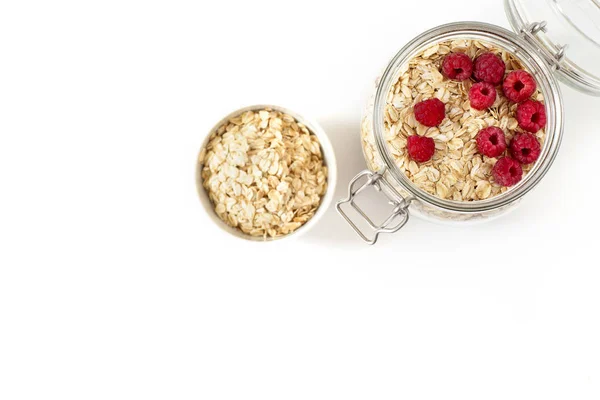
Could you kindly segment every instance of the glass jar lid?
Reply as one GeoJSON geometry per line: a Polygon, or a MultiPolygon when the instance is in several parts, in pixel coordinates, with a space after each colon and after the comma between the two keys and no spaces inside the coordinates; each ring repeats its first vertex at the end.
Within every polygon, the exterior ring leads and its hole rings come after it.
{"type": "Polygon", "coordinates": [[[577,90],[600,97],[600,0],[544,0],[542,5],[539,0],[505,0],[506,11],[510,23],[515,31],[540,49],[540,53],[555,70],[559,79],[577,90]]]}

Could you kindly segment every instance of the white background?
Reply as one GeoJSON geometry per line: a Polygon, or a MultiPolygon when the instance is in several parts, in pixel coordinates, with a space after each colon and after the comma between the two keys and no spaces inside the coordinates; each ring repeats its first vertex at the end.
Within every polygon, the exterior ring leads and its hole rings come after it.
{"type": "Polygon", "coordinates": [[[458,20],[479,20],[508,27],[501,1],[283,1],[2,1],[0,8],[0,399],[345,399],[598,399],[600,395],[600,273],[598,269],[598,100],[563,87],[566,110],[565,139],[557,161],[545,178],[513,214],[497,221],[473,227],[441,226],[415,219],[396,235],[383,237],[375,248],[363,245],[332,208],[308,236],[268,246],[240,242],[217,229],[200,206],[195,190],[194,169],[197,152],[206,132],[227,113],[256,102],[278,104],[318,120],[329,134],[337,152],[339,175],[336,198],[341,197],[350,178],[364,167],[359,144],[359,117],[376,75],[406,42],[431,26],[458,20]]]}

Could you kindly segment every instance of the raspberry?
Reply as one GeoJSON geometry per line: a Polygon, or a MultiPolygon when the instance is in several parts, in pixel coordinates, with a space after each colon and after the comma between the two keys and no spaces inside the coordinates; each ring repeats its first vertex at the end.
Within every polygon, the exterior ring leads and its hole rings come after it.
{"type": "Polygon", "coordinates": [[[534,79],[528,72],[521,70],[517,70],[508,74],[505,79],[503,85],[503,92],[508,99],[514,102],[519,103],[529,98],[535,91],[537,86],[534,79]]]}
{"type": "Polygon", "coordinates": [[[537,160],[541,152],[541,145],[535,136],[530,133],[519,133],[514,136],[509,146],[512,157],[522,164],[531,164],[537,160]]]}
{"type": "Polygon", "coordinates": [[[507,148],[505,136],[503,130],[497,127],[488,127],[480,131],[477,136],[476,139],[477,148],[480,153],[488,157],[494,158],[500,156],[507,148]]]}
{"type": "Polygon", "coordinates": [[[487,52],[476,58],[474,62],[474,76],[476,80],[490,83],[497,86],[502,80],[506,69],[505,64],[498,56],[490,52],[487,52]]]}
{"type": "Polygon", "coordinates": [[[422,124],[429,127],[433,127],[438,125],[442,122],[445,117],[445,106],[443,102],[436,98],[432,98],[418,103],[414,107],[414,111],[416,120],[422,124]]]}
{"type": "Polygon", "coordinates": [[[521,165],[515,160],[509,157],[501,157],[496,163],[493,168],[492,173],[496,183],[502,186],[508,187],[514,185],[519,182],[522,178],[523,173],[521,165]]]}
{"type": "Polygon", "coordinates": [[[442,66],[442,71],[444,75],[453,80],[461,81],[469,79],[472,73],[473,69],[473,65],[472,61],[470,57],[464,53],[451,53],[446,56],[443,61],[442,66]]]}
{"type": "Polygon", "coordinates": [[[485,82],[479,82],[472,86],[469,92],[469,97],[472,108],[479,110],[484,110],[493,105],[496,99],[497,94],[495,88],[492,84],[485,82]]]}
{"type": "Polygon", "coordinates": [[[407,148],[409,156],[415,161],[422,163],[429,161],[433,157],[435,150],[435,144],[433,139],[428,137],[422,137],[414,135],[407,138],[407,148]]]}
{"type": "Polygon", "coordinates": [[[527,100],[517,106],[516,118],[520,127],[529,132],[534,133],[545,127],[546,122],[546,114],[544,105],[537,101],[531,100],[527,100]]]}

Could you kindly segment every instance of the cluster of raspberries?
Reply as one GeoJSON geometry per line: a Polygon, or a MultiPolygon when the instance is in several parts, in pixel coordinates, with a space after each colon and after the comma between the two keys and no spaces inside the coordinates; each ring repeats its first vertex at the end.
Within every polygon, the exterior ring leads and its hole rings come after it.
{"type": "MultiPolygon", "coordinates": [[[[545,107],[542,103],[530,99],[537,87],[535,80],[529,73],[523,70],[512,71],[505,76],[506,67],[504,61],[494,53],[487,52],[477,57],[474,62],[465,53],[452,53],[446,56],[442,63],[442,72],[448,79],[460,81],[471,79],[475,81],[469,92],[471,107],[478,110],[485,110],[494,104],[498,95],[496,87],[502,83],[502,91],[508,100],[517,103],[516,117],[519,127],[525,131],[516,133],[508,146],[504,132],[498,127],[488,127],[479,132],[476,139],[478,151],[485,156],[495,158],[501,156],[508,148],[510,155],[499,158],[492,171],[495,181],[502,186],[513,186],[521,180],[523,173],[521,164],[530,164],[536,161],[541,152],[541,146],[534,133],[544,128],[546,121],[545,107]]],[[[420,123],[429,127],[439,126],[445,118],[445,104],[436,97],[415,104],[414,109],[415,118],[420,123]]],[[[406,143],[409,156],[417,162],[428,162],[435,154],[435,145],[432,138],[411,136],[406,143]]]]}

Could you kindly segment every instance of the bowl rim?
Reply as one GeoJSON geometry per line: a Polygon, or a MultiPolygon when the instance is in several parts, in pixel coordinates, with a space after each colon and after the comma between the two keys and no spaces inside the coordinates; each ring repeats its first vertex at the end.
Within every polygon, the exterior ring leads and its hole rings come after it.
{"type": "Polygon", "coordinates": [[[207,214],[217,227],[235,237],[248,242],[279,242],[284,239],[300,237],[313,228],[328,210],[333,200],[337,181],[337,164],[334,149],[328,136],[325,131],[315,120],[309,119],[287,108],[271,104],[256,104],[240,108],[228,114],[212,127],[205,136],[202,142],[195,161],[195,171],[196,191],[200,201],[207,214]],[[316,212],[307,222],[291,233],[275,238],[267,238],[251,236],[234,227],[230,226],[220,219],[216,213],[205,189],[202,184],[201,169],[199,158],[214,133],[227,121],[247,111],[259,111],[267,109],[278,111],[291,116],[298,122],[306,126],[310,132],[316,136],[320,144],[324,162],[327,167],[327,189],[316,212]]]}

